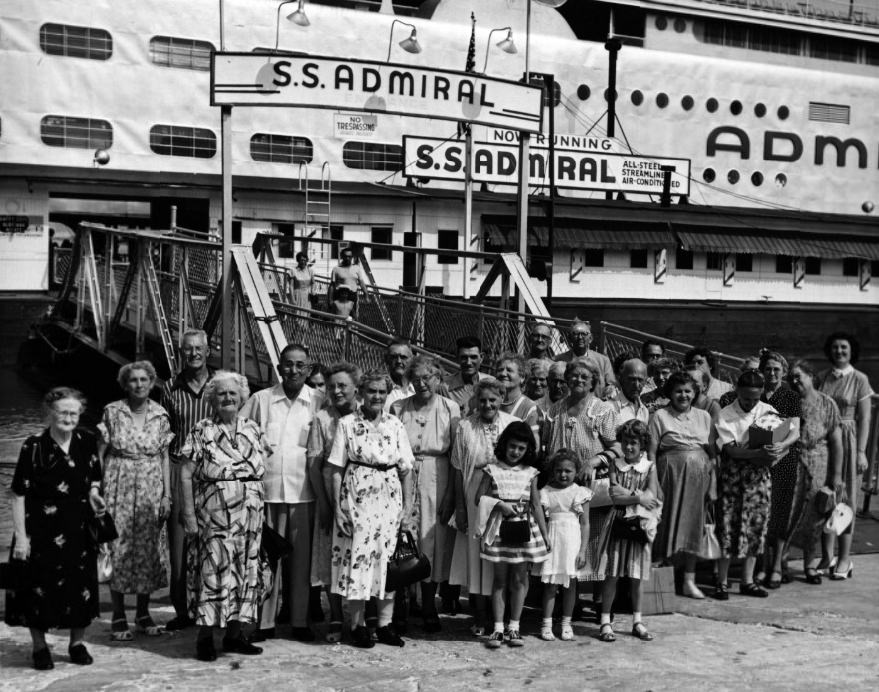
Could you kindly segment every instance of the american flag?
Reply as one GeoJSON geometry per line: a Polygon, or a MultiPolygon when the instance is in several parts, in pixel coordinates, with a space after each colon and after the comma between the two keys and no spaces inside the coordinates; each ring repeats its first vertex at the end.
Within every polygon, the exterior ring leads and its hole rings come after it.
{"type": "MultiPolygon", "coordinates": [[[[471,73],[475,72],[475,67],[476,39],[475,30],[476,24],[475,13],[471,12],[471,35],[469,43],[465,67],[465,71],[471,73]]],[[[470,129],[470,124],[465,122],[459,122],[457,129],[458,137],[466,135],[470,129]]]]}

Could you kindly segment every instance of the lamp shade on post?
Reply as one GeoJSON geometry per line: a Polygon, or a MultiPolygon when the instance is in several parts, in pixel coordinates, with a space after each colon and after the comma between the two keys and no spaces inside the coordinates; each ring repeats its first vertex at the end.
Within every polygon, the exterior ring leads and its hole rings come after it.
{"type": "Polygon", "coordinates": [[[401,20],[395,19],[392,23],[390,29],[388,51],[386,62],[389,62],[393,43],[393,37],[394,29],[397,24],[401,24],[410,28],[411,30],[410,36],[399,42],[399,46],[405,51],[412,54],[416,54],[420,53],[422,49],[417,39],[417,31],[415,26],[401,20]]]}
{"type": "Polygon", "coordinates": [[[495,45],[507,54],[516,54],[518,50],[513,40],[512,33],[512,28],[507,27],[493,29],[489,32],[486,50],[484,65],[482,72],[484,75],[487,68],[487,64],[491,46],[491,38],[494,33],[498,32],[507,31],[507,36],[495,45]]]}
{"type": "Polygon", "coordinates": [[[276,24],[276,38],[274,50],[278,51],[279,43],[279,34],[281,9],[286,5],[296,3],[298,8],[286,16],[287,20],[301,27],[306,27],[310,26],[310,22],[304,10],[304,0],[285,0],[278,5],[276,24]]]}

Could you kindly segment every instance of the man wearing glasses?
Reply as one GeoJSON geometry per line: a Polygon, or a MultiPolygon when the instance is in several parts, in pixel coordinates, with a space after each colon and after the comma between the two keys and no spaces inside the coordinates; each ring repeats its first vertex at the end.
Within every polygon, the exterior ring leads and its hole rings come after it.
{"type": "Polygon", "coordinates": [[[595,395],[603,399],[607,393],[612,392],[617,385],[610,359],[603,354],[589,348],[592,342],[592,332],[590,323],[575,318],[571,325],[570,338],[571,349],[558,356],[556,360],[560,362],[569,362],[576,360],[592,363],[598,370],[600,375],[599,380],[594,390],[595,395]]]}
{"type": "Polygon", "coordinates": [[[323,396],[304,383],[311,370],[308,348],[300,344],[289,344],[281,352],[277,368],[282,383],[255,393],[242,408],[241,415],[259,423],[270,451],[266,459],[264,476],[266,523],[285,538],[293,547],[292,553],[285,557],[269,595],[263,606],[257,640],[274,637],[282,590],[286,597],[283,601],[290,606],[291,637],[300,641],[312,641],[315,637],[307,622],[310,587],[311,541],[314,522],[315,497],[307,476],[306,447],[312,421],[324,402],[323,396]]]}
{"type": "Polygon", "coordinates": [[[542,323],[536,323],[532,325],[528,338],[530,349],[527,358],[547,361],[547,365],[552,363],[553,359],[550,353],[550,347],[552,339],[552,332],[550,326],[542,323]]]}
{"type": "Polygon", "coordinates": [[[211,416],[213,411],[209,401],[202,395],[204,386],[214,371],[206,365],[210,350],[207,333],[199,328],[184,331],[180,352],[183,367],[180,373],[162,387],[161,404],[169,414],[171,429],[174,434],[170,449],[171,469],[170,476],[172,505],[167,527],[170,563],[170,599],[175,610],[175,617],[164,625],[167,631],[182,630],[195,624],[189,616],[187,606],[186,543],[181,514],[183,506],[180,490],[181,459],[179,453],[190,431],[198,421],[211,416]]]}

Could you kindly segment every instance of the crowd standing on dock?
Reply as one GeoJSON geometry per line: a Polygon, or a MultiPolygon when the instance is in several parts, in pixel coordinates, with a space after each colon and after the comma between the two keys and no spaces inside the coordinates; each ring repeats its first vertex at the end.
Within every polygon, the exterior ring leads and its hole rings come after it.
{"type": "Polygon", "coordinates": [[[316,623],[327,621],[323,637],[332,644],[343,639],[343,603],[350,613],[350,644],[403,646],[414,613],[426,633],[442,630],[437,598],[447,613],[458,613],[461,591],[468,593],[473,615],[470,633],[491,648],[525,646],[519,624],[529,587],[540,590],[540,639],[572,641],[578,588],[591,581],[601,642],[615,642],[613,607],[619,578],[630,580],[633,637],[653,640],[641,613],[641,589],[656,564],[674,564],[682,573],[682,595],[699,600],[707,597],[695,580],[697,560],[716,562],[713,598],[728,600],[730,560],[743,560],[739,595],[762,598],[791,579],[786,558],[792,545],[802,549],[807,583],[852,578],[851,544],[858,477],[865,470],[872,390],[866,376],[856,369],[860,345],[852,334],[834,333],[824,343],[830,367],[820,372],[812,364],[769,351],[745,360],[735,385],[718,379],[711,350],[692,348],[679,363],[652,340],[612,361],[591,349],[591,325],[577,319],[569,333],[570,350],[553,359],[548,326],[532,324],[526,354],[503,353],[494,360],[493,377],[482,372],[483,346],[471,335],[457,339],[459,372],[448,376],[434,357],[414,354],[408,342],[394,338],[386,348],[386,370],[365,372],[355,363],[313,363],[307,344],[290,344],[279,354],[279,384],[251,395],[243,375],[208,368],[208,335],[195,329],[182,336],[182,371],[163,386],[159,403],[148,398],[157,375],[149,361],[130,362],[118,374],[125,397],[106,406],[96,434],[77,426],[85,398],[74,389],[56,387],[45,396],[46,431],[25,441],[12,482],[16,584],[7,584],[6,623],[30,628],[35,669],[54,667],[44,634],[53,627],[70,629],[69,660],[85,666],[93,661],[83,642],[83,631],[98,614],[98,578],[109,582],[113,609],[110,637],[120,643],[134,638],[125,613],[125,594],[136,594],[135,633],[150,636],[196,626],[198,660],[216,660],[214,629],[222,629],[222,651],[253,655],[288,622],[292,639],[314,641],[316,623]],[[419,589],[394,584],[387,575],[399,540],[410,534],[431,566],[419,589]],[[176,617],[160,626],[149,613],[150,595],[168,584],[176,617]],[[321,608],[320,589],[327,591],[329,620],[321,608]],[[113,539],[97,528],[114,524],[113,539]]]}

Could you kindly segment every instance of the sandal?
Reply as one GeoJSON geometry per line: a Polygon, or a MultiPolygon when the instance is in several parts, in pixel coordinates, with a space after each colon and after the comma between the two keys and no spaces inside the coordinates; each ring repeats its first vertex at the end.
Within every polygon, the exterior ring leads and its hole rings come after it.
{"type": "Polygon", "coordinates": [[[774,590],[780,588],[782,581],[782,577],[781,573],[773,571],[770,575],[769,579],[763,582],[766,588],[774,590]],[[774,578],[777,576],[779,578],[774,578]]]}
{"type": "Polygon", "coordinates": [[[155,624],[150,615],[146,615],[144,616],[136,617],[135,624],[136,622],[136,631],[141,634],[151,637],[159,636],[163,633],[163,629],[159,626],[155,624]]]}
{"type": "Polygon", "coordinates": [[[633,624],[633,626],[631,634],[636,637],[643,641],[653,641],[654,637],[653,636],[642,622],[638,622],[633,624]]]}
{"type": "Polygon", "coordinates": [[[764,589],[753,582],[749,583],[741,583],[739,589],[741,595],[763,598],[768,597],[768,592],[764,589]]]}
{"type": "Polygon", "coordinates": [[[133,635],[128,626],[126,618],[119,618],[111,622],[111,640],[117,642],[125,642],[133,640],[133,635]]]}
{"type": "Polygon", "coordinates": [[[340,621],[330,621],[328,627],[325,637],[326,642],[332,644],[341,642],[342,635],[343,623],[340,621]]]}
{"type": "Polygon", "coordinates": [[[540,638],[545,641],[555,641],[555,637],[552,631],[551,626],[543,626],[540,631],[540,638]]]}
{"type": "Polygon", "coordinates": [[[599,631],[598,639],[603,642],[615,642],[616,640],[612,625],[609,623],[605,623],[600,626],[600,633],[599,631]]]}
{"type": "Polygon", "coordinates": [[[569,624],[562,624],[560,637],[562,641],[574,641],[575,637],[572,626],[569,624]]]}

